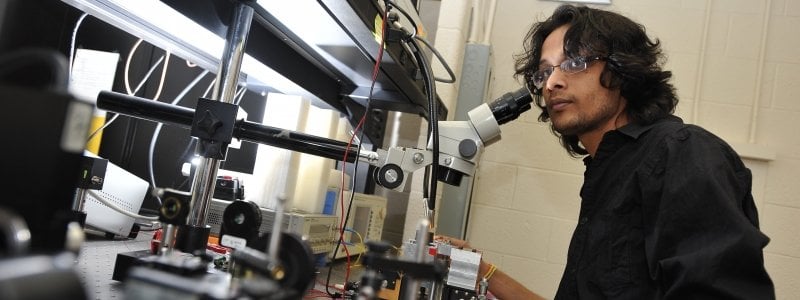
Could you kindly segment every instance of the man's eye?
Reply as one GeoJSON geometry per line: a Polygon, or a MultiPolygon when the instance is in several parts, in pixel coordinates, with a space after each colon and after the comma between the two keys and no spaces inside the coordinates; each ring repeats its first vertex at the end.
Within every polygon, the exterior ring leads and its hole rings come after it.
{"type": "Polygon", "coordinates": [[[583,60],[581,59],[574,59],[566,62],[566,68],[572,70],[580,68],[583,64],[583,60]]]}
{"type": "Polygon", "coordinates": [[[544,81],[545,76],[545,72],[543,69],[543,71],[535,73],[533,76],[533,81],[535,82],[539,82],[544,81]]]}

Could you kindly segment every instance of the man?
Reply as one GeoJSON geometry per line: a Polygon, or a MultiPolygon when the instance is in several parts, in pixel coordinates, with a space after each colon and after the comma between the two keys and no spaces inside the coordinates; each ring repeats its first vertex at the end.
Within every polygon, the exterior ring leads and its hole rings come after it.
{"type": "MultiPolygon", "coordinates": [[[[650,40],[642,26],[618,14],[591,8],[566,5],[558,8],[550,18],[533,26],[525,40],[525,52],[516,58],[516,75],[523,77],[537,104],[542,110],[538,120],[550,122],[552,130],[570,155],[583,158],[586,169],[580,194],[582,199],[578,222],[569,247],[566,267],[555,299],[771,299],[775,297],[773,283],[764,268],[762,248],[770,241],[759,229],[756,209],[751,193],[751,174],[739,157],[724,141],[698,126],[685,124],[672,113],[678,101],[673,87],[669,82],[672,73],[661,70],[662,56],[659,40],[650,40]]],[[[534,299],[539,297],[485,261],[480,267],[480,276],[490,273],[489,288],[500,299],[534,299]]]]}

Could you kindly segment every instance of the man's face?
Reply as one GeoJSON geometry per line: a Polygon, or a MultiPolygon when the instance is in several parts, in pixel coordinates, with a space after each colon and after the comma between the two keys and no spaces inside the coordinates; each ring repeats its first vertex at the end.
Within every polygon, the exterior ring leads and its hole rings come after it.
{"type": "MultiPolygon", "coordinates": [[[[547,109],[554,129],[562,135],[575,135],[579,137],[584,134],[599,130],[603,132],[617,127],[615,123],[624,106],[618,90],[610,90],[600,85],[600,77],[606,61],[598,60],[590,63],[586,70],[571,74],[566,73],[558,67],[554,68],[553,72],[545,82],[542,91],[547,109]]],[[[542,46],[542,52],[539,69],[560,65],[564,60],[568,59],[563,52],[564,35],[569,27],[565,25],[552,32],[545,40],[542,46]]],[[[593,55],[591,52],[584,55],[593,55]]]]}

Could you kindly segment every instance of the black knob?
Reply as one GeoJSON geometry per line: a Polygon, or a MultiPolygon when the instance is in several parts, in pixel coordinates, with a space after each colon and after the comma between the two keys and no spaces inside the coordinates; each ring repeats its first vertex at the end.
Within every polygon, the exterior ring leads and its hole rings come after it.
{"type": "Polygon", "coordinates": [[[463,157],[469,159],[473,158],[477,153],[478,152],[478,148],[477,144],[474,140],[470,139],[465,139],[460,142],[459,143],[459,148],[458,146],[459,154],[463,157]]]}
{"type": "Polygon", "coordinates": [[[206,133],[210,136],[213,136],[217,130],[219,128],[223,125],[221,120],[216,117],[212,112],[207,110],[203,115],[203,117],[198,121],[197,126],[200,130],[206,133]]]}
{"type": "Polygon", "coordinates": [[[398,165],[394,164],[388,164],[376,170],[376,174],[375,178],[378,184],[384,187],[389,189],[393,189],[399,187],[403,182],[404,178],[404,174],[402,169],[398,165]]]}

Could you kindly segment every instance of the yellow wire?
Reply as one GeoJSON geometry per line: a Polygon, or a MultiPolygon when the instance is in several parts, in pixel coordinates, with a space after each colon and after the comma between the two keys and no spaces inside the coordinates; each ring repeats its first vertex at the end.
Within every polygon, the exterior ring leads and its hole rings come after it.
{"type": "Polygon", "coordinates": [[[359,244],[356,244],[357,250],[360,246],[360,251],[353,266],[361,266],[360,261],[362,255],[366,250],[366,248],[364,244],[363,238],[357,231],[350,229],[352,230],[347,230],[349,231],[356,234],[359,239],[359,244]]]}

